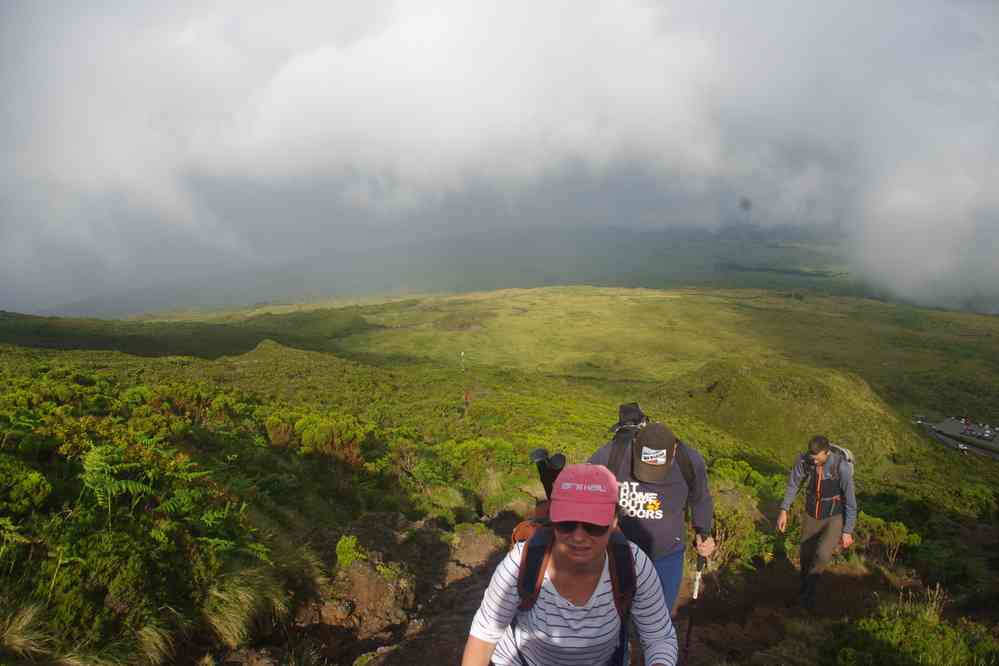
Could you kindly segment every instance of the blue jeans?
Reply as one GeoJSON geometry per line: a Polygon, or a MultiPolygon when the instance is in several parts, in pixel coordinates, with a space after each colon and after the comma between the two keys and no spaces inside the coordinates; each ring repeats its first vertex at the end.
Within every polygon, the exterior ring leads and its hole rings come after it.
{"type": "Polygon", "coordinates": [[[654,560],[653,563],[661,582],[666,607],[671,613],[676,599],[683,574],[684,556],[684,549],[682,548],[677,551],[654,560]]]}

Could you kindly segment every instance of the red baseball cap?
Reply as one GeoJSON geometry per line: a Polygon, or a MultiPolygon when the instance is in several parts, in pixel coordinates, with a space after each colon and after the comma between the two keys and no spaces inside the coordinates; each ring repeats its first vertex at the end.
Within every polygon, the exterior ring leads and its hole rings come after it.
{"type": "Polygon", "coordinates": [[[605,466],[585,463],[568,465],[561,471],[556,479],[552,493],[549,514],[551,522],[578,521],[608,526],[613,520],[619,495],[617,479],[605,466]]]}

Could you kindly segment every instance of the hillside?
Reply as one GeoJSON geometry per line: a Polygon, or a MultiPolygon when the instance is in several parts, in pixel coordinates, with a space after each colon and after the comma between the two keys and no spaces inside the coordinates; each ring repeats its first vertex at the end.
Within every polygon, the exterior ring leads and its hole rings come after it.
{"type": "MultiPolygon", "coordinates": [[[[839,563],[844,576],[865,582],[827,610],[826,621],[910,611],[881,609],[864,584],[890,597],[898,590],[941,583],[951,601],[937,609],[939,622],[968,650],[988,650],[983,633],[996,626],[999,463],[943,449],[910,423],[910,415],[964,413],[983,421],[999,422],[999,319],[797,291],[556,287],[317,306],[284,306],[198,316],[192,321],[104,321],[0,315],[0,462],[16,482],[0,487],[2,614],[37,633],[36,659],[79,652],[120,664],[139,652],[158,663],[218,663],[252,647],[280,649],[289,663],[347,663],[382,646],[400,663],[430,640],[435,619],[470,620],[466,606],[453,598],[487,576],[492,527],[502,535],[512,514],[525,512],[538,490],[526,453],[540,445],[580,462],[605,439],[619,403],[636,400],[707,455],[725,536],[711,583],[737,607],[765,580],[778,588],[793,564],[793,549],[770,526],[787,465],[817,431],[849,447],[857,457],[863,536],[857,552],[839,563]],[[359,581],[373,586],[388,607],[369,607],[357,594],[359,581]],[[888,544],[898,530],[914,535],[888,558],[888,544]],[[949,624],[956,613],[978,618],[973,628],[949,624]],[[335,610],[346,604],[356,610],[354,620],[335,610]],[[177,612],[168,617],[154,610],[166,604],[177,612]]],[[[703,654],[741,664],[768,650],[793,650],[797,621],[774,608],[757,618],[783,627],[769,638],[756,632],[731,656],[709,648],[728,630],[707,620],[703,654]]]]}

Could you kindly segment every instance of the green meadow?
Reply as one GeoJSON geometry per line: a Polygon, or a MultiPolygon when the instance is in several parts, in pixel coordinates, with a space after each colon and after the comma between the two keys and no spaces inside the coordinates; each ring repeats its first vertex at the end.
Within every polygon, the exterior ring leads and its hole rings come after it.
{"type": "Polygon", "coordinates": [[[732,535],[722,554],[732,576],[747,576],[788,545],[770,527],[786,468],[812,435],[820,432],[854,451],[866,534],[862,556],[946,587],[958,607],[981,612],[999,599],[999,567],[988,539],[966,539],[969,528],[997,525],[999,462],[942,448],[911,423],[911,415],[964,415],[992,423],[999,421],[999,318],[797,290],[690,288],[663,290],[579,286],[282,306],[127,321],[54,319],[0,313],[0,463],[12,471],[0,487],[1,627],[24,626],[35,632],[36,652],[21,650],[0,632],[0,651],[52,659],[83,652],[120,663],[137,650],[157,664],[212,655],[272,634],[310,594],[318,594],[337,572],[336,545],[353,519],[375,509],[437,519],[451,527],[526,507],[526,490],[536,485],[526,454],[539,445],[579,462],[606,439],[619,403],[635,400],[708,456],[713,481],[759,513],[755,518],[737,506],[719,519],[732,535]],[[186,635],[197,649],[190,655],[179,647],[186,635]],[[159,554],[157,562],[134,554],[144,548],[159,554]],[[902,529],[906,546],[887,547],[902,529]],[[155,610],[166,604],[177,611],[170,619],[155,610]]]}

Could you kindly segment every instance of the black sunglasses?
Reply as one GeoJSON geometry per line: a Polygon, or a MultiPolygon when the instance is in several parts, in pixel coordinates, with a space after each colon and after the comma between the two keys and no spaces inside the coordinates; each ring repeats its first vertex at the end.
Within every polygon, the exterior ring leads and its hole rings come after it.
{"type": "Polygon", "coordinates": [[[576,530],[577,526],[581,525],[587,534],[594,537],[600,537],[606,534],[611,526],[607,525],[599,525],[587,522],[577,521],[563,521],[553,523],[555,529],[559,532],[566,535],[572,534],[576,530]]]}

